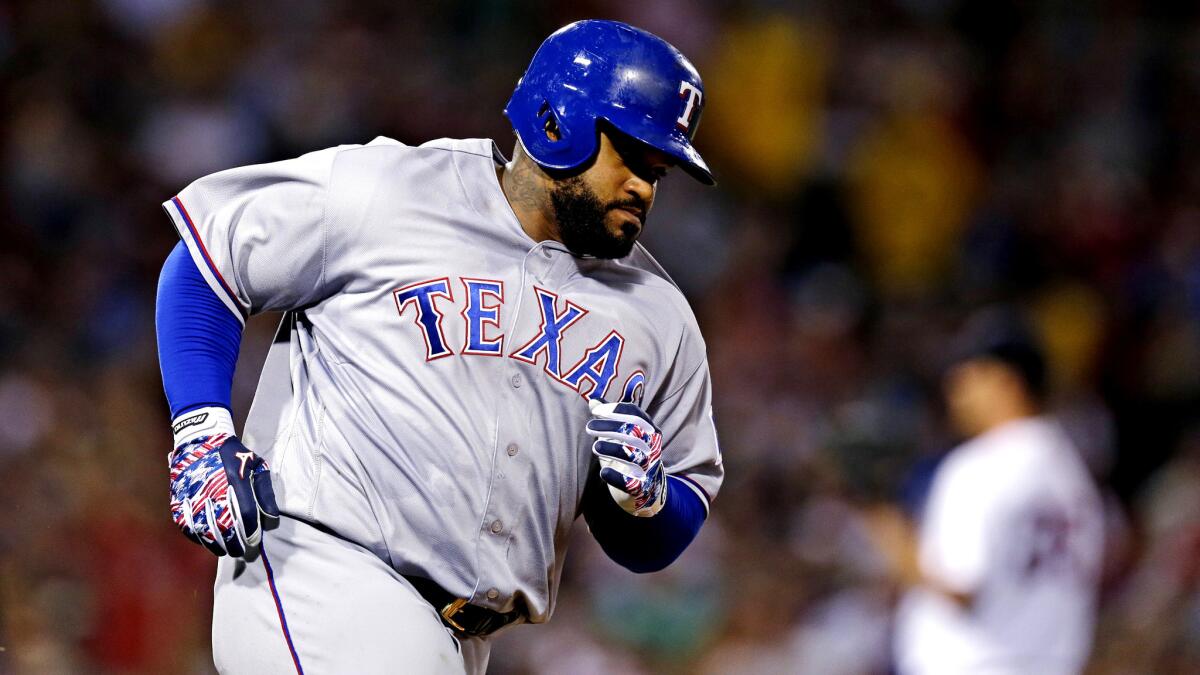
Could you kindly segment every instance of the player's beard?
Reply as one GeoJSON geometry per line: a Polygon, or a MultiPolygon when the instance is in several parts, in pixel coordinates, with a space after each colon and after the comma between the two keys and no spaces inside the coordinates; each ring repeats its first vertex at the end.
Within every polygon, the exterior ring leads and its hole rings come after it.
{"type": "Polygon", "coordinates": [[[643,206],[639,203],[622,202],[604,205],[596,194],[579,175],[558,180],[549,193],[563,244],[574,254],[606,259],[623,258],[630,253],[640,230],[630,222],[623,222],[621,235],[613,235],[606,226],[606,218],[609,212],[622,206],[643,206]]]}

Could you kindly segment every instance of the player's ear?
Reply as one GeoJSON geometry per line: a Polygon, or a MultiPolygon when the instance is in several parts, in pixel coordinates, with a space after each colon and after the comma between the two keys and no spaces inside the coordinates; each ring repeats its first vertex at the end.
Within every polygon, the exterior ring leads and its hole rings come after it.
{"type": "Polygon", "coordinates": [[[558,142],[561,138],[561,133],[558,126],[555,114],[546,114],[550,112],[549,102],[543,104],[542,108],[539,112],[538,117],[544,116],[546,120],[544,124],[544,131],[548,140],[552,142],[558,142]]]}

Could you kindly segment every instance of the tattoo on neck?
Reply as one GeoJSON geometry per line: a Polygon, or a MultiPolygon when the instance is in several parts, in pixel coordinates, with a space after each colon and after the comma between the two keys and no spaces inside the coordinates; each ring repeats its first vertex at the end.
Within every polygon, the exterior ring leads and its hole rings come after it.
{"type": "Polygon", "coordinates": [[[545,190],[541,186],[541,182],[535,170],[528,162],[516,161],[508,175],[508,180],[503,182],[506,195],[515,212],[519,214],[524,213],[538,217],[548,224],[553,223],[553,215],[552,206],[545,190]]]}

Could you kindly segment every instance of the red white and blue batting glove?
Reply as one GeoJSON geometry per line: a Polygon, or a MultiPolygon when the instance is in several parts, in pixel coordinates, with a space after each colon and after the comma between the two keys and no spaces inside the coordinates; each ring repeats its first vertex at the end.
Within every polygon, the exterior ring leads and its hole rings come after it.
{"type": "Polygon", "coordinates": [[[279,514],[266,462],[247,448],[232,434],[233,427],[229,412],[221,408],[205,408],[184,413],[173,424],[176,447],[169,457],[171,502],[170,506],[172,518],[183,534],[219,556],[245,557],[256,553],[264,529],[272,529],[278,522],[279,514]]]}
{"type": "Polygon", "coordinates": [[[651,517],[658,513],[666,502],[668,483],[661,457],[663,441],[661,433],[644,411],[632,403],[606,403],[598,399],[590,399],[589,404],[593,418],[586,426],[587,433],[596,438],[593,444],[593,451],[600,463],[600,478],[607,483],[612,497],[626,512],[639,517],[651,517]]]}

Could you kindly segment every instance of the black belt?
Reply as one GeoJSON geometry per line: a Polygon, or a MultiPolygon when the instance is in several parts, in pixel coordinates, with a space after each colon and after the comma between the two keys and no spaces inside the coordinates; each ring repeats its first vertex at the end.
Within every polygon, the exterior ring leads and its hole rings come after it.
{"type": "Polygon", "coordinates": [[[435,582],[426,578],[406,575],[405,577],[421,595],[425,599],[435,608],[445,624],[459,634],[471,637],[480,637],[488,635],[520,619],[520,613],[515,610],[505,613],[497,612],[480,606],[469,604],[466,599],[452,595],[435,582]]]}

